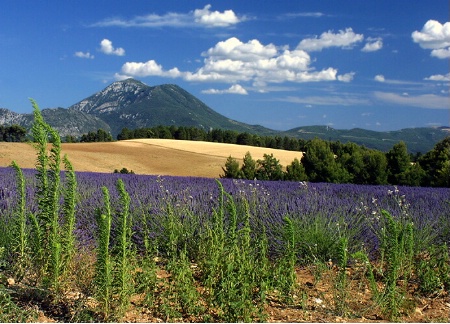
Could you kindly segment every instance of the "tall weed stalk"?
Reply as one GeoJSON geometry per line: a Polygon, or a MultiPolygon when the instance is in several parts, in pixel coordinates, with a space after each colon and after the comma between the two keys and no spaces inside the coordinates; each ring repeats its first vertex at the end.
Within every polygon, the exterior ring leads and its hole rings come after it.
{"type": "Polygon", "coordinates": [[[111,259],[109,246],[110,242],[111,228],[112,220],[109,191],[106,187],[102,187],[104,204],[103,209],[97,211],[96,219],[98,228],[98,240],[97,255],[95,279],[96,287],[96,293],[104,319],[109,319],[112,313],[112,300],[113,286],[112,271],[113,263],[111,259]]]}
{"type": "Polygon", "coordinates": [[[130,207],[130,197],[125,188],[123,181],[120,178],[117,182],[117,188],[119,195],[120,208],[118,220],[119,224],[119,231],[118,233],[119,237],[117,245],[117,255],[116,260],[117,273],[114,280],[118,289],[119,305],[120,312],[123,313],[129,305],[130,298],[134,289],[134,285],[132,275],[132,268],[133,264],[132,259],[135,255],[132,250],[132,244],[131,240],[132,232],[132,225],[131,216],[129,211],[130,207]]]}
{"type": "Polygon", "coordinates": [[[16,173],[16,179],[18,191],[18,203],[16,209],[14,220],[15,221],[14,225],[12,239],[14,240],[12,249],[15,253],[14,271],[18,279],[22,279],[25,274],[26,269],[29,267],[29,246],[27,230],[26,200],[26,191],[24,175],[17,163],[14,160],[11,165],[16,173]]]}

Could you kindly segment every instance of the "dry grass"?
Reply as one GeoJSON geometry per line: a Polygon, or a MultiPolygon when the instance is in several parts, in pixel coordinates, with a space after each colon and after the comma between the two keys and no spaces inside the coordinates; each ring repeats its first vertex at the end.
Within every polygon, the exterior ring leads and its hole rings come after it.
{"type": "MultiPolygon", "coordinates": [[[[222,168],[230,155],[240,161],[248,150],[255,160],[262,159],[264,154],[273,154],[284,167],[288,165],[296,158],[301,159],[301,152],[297,152],[240,145],[194,141],[188,141],[161,139],[137,139],[132,140],[104,143],[63,143],[62,148],[63,154],[67,154],[76,171],[86,171],[110,173],[116,169],[120,170],[124,167],[138,174],[169,175],[182,176],[194,176],[215,178],[223,173],[222,168]]],[[[4,143],[0,144],[0,166],[8,166],[14,160],[23,168],[34,168],[36,152],[31,144],[21,143],[4,143]]]]}

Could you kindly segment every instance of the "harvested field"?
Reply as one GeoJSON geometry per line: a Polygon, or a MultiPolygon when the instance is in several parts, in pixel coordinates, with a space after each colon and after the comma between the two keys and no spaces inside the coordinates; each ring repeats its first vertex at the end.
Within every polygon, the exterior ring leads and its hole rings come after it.
{"type": "MultiPolygon", "coordinates": [[[[110,173],[117,169],[127,168],[138,174],[159,175],[192,176],[215,178],[223,173],[222,168],[230,155],[240,161],[248,150],[255,160],[262,159],[264,154],[273,154],[285,168],[296,158],[301,159],[303,153],[281,150],[240,145],[196,141],[187,141],[163,139],[136,139],[116,142],[96,143],[66,143],[62,144],[63,153],[68,155],[76,171],[85,171],[110,173]]],[[[8,166],[14,160],[23,168],[34,168],[36,152],[31,144],[23,143],[2,143],[0,145],[0,166],[8,166]]]]}

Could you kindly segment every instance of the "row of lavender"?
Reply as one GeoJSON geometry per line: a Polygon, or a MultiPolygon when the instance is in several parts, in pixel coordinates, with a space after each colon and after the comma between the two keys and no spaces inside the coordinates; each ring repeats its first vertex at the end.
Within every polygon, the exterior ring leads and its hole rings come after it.
{"type": "MultiPolygon", "coordinates": [[[[424,244],[450,242],[450,188],[424,188],[313,183],[257,181],[221,179],[224,188],[238,201],[244,197],[250,206],[252,227],[256,233],[265,230],[269,239],[270,252],[277,253],[282,246],[282,226],[284,217],[288,216],[301,227],[309,224],[308,231],[317,229],[317,239],[323,239],[323,236],[338,236],[342,230],[352,239],[352,245],[356,250],[364,246],[368,252],[376,252],[379,243],[376,233],[380,226],[378,221],[381,209],[389,211],[394,217],[411,219],[418,230],[417,235],[424,244]]],[[[187,244],[199,238],[205,223],[210,219],[219,202],[219,191],[214,179],[187,177],[155,176],[108,174],[77,172],[79,199],[76,212],[77,220],[77,235],[81,243],[86,246],[94,245],[96,232],[95,211],[102,206],[102,185],[110,189],[112,202],[117,201],[116,182],[119,177],[123,179],[126,189],[132,198],[131,209],[134,220],[134,238],[138,245],[142,241],[143,227],[142,219],[146,219],[153,241],[164,241],[165,230],[164,223],[168,206],[175,212],[185,226],[187,244]]],[[[17,203],[15,174],[11,168],[0,168],[0,224],[7,225],[17,203]]],[[[36,210],[33,197],[34,191],[34,170],[23,170],[27,183],[27,194],[28,208],[31,213],[36,210]]],[[[309,250],[314,249],[314,233],[307,238],[312,242],[304,242],[309,250]]]]}

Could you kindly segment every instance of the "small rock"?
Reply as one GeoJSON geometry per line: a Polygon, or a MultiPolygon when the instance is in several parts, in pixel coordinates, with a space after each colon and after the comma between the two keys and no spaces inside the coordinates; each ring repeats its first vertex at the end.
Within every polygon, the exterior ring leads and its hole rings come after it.
{"type": "Polygon", "coordinates": [[[8,278],[7,281],[8,286],[12,286],[15,285],[15,281],[14,278],[8,278]]]}
{"type": "Polygon", "coordinates": [[[314,298],[314,301],[318,304],[322,304],[323,302],[324,301],[319,298],[314,298]]]}

